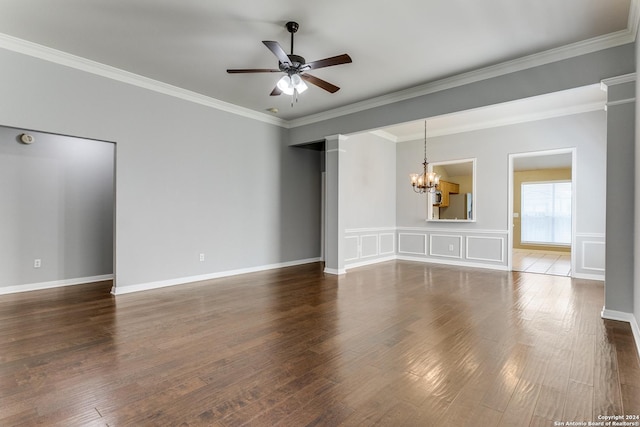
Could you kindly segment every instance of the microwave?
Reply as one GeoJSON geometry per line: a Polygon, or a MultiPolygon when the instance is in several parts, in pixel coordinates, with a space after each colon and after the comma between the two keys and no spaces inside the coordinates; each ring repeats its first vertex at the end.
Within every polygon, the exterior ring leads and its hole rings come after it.
{"type": "Polygon", "coordinates": [[[438,190],[433,193],[433,205],[440,205],[442,202],[442,195],[441,191],[438,190]]]}

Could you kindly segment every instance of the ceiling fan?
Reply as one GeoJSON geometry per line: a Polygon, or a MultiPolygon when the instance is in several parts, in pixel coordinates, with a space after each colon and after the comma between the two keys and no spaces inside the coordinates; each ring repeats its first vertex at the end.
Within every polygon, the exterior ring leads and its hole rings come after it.
{"type": "Polygon", "coordinates": [[[294,35],[297,31],[299,27],[298,23],[290,21],[286,23],[285,27],[291,35],[291,54],[287,55],[278,42],[274,41],[263,41],[263,44],[275,55],[279,61],[278,69],[227,69],[227,73],[258,73],[281,72],[286,74],[280,79],[270,95],[275,96],[283,94],[291,95],[302,93],[307,87],[304,81],[319,87],[331,93],[337,92],[340,88],[326,81],[307,73],[307,71],[331,66],[344,64],[353,62],[348,54],[344,54],[307,63],[303,57],[293,54],[294,42],[294,35]]]}

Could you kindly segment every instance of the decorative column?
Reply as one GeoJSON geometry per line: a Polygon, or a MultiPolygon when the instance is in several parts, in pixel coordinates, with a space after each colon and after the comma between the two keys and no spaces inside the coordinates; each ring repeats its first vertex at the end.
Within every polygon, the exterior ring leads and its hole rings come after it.
{"type": "Polygon", "coordinates": [[[344,263],[344,229],[343,220],[344,216],[343,212],[344,208],[344,190],[341,180],[344,175],[343,171],[344,163],[341,159],[342,155],[345,151],[342,147],[343,143],[347,138],[342,135],[336,135],[325,138],[325,177],[326,181],[325,194],[325,228],[324,251],[325,267],[324,272],[331,274],[345,274],[344,263]]]}
{"type": "MultiPolygon", "coordinates": [[[[606,242],[605,265],[605,305],[602,312],[602,317],[615,320],[629,321],[633,311],[634,261],[634,208],[635,156],[635,73],[603,80],[602,87],[607,93],[607,118],[606,201],[606,242]]],[[[597,203],[597,198],[594,194],[594,203],[597,203]]]]}

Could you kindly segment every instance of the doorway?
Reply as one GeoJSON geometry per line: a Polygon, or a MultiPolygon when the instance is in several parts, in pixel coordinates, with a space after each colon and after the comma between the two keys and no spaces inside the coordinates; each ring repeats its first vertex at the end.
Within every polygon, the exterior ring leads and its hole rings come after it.
{"type": "Polygon", "coordinates": [[[509,156],[509,245],[510,251],[509,270],[572,277],[575,270],[574,246],[575,242],[575,176],[575,148],[513,154],[509,156]]]}
{"type": "Polygon", "coordinates": [[[16,128],[0,126],[0,207],[0,268],[0,294],[10,293],[114,280],[115,226],[115,143],[16,128]]]}

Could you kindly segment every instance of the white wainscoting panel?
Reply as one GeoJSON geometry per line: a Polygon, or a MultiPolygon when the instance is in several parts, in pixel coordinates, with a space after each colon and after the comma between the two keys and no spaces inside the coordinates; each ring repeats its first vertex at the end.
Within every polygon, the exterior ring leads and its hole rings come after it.
{"type": "Polygon", "coordinates": [[[475,261],[487,261],[505,263],[505,237],[485,236],[466,236],[466,258],[475,261]]]}
{"type": "Polygon", "coordinates": [[[427,253],[426,243],[427,241],[427,234],[409,233],[402,233],[402,232],[398,234],[399,238],[398,252],[401,254],[426,255],[427,253]]]}
{"type": "Polygon", "coordinates": [[[507,270],[506,257],[506,243],[509,232],[500,230],[459,229],[452,232],[445,229],[433,229],[417,227],[380,227],[376,228],[349,229],[345,230],[345,268],[353,268],[380,262],[397,259],[490,269],[507,270]]]}
{"type": "Polygon", "coordinates": [[[458,235],[430,234],[429,256],[433,256],[462,259],[462,249],[463,235],[458,235]]]}
{"type": "Polygon", "coordinates": [[[605,242],[589,241],[586,240],[582,242],[582,269],[603,272],[605,271],[605,242]]]}
{"type": "Polygon", "coordinates": [[[584,278],[598,280],[604,280],[605,274],[605,235],[600,233],[576,233],[575,238],[574,256],[575,270],[571,276],[578,278],[584,278]]]}
{"type": "Polygon", "coordinates": [[[380,233],[379,238],[379,255],[391,255],[395,254],[395,233],[380,233]]]}
{"type": "Polygon", "coordinates": [[[350,229],[345,230],[345,267],[351,268],[391,260],[396,258],[395,238],[395,227],[381,227],[377,228],[372,228],[350,229]]]}
{"type": "Polygon", "coordinates": [[[358,236],[346,236],[345,239],[345,248],[344,246],[345,254],[345,262],[359,259],[359,240],[358,236]]]}
{"type": "Polygon", "coordinates": [[[378,234],[370,234],[368,235],[364,235],[360,236],[361,250],[360,258],[366,258],[373,257],[378,255],[378,234]]]}

